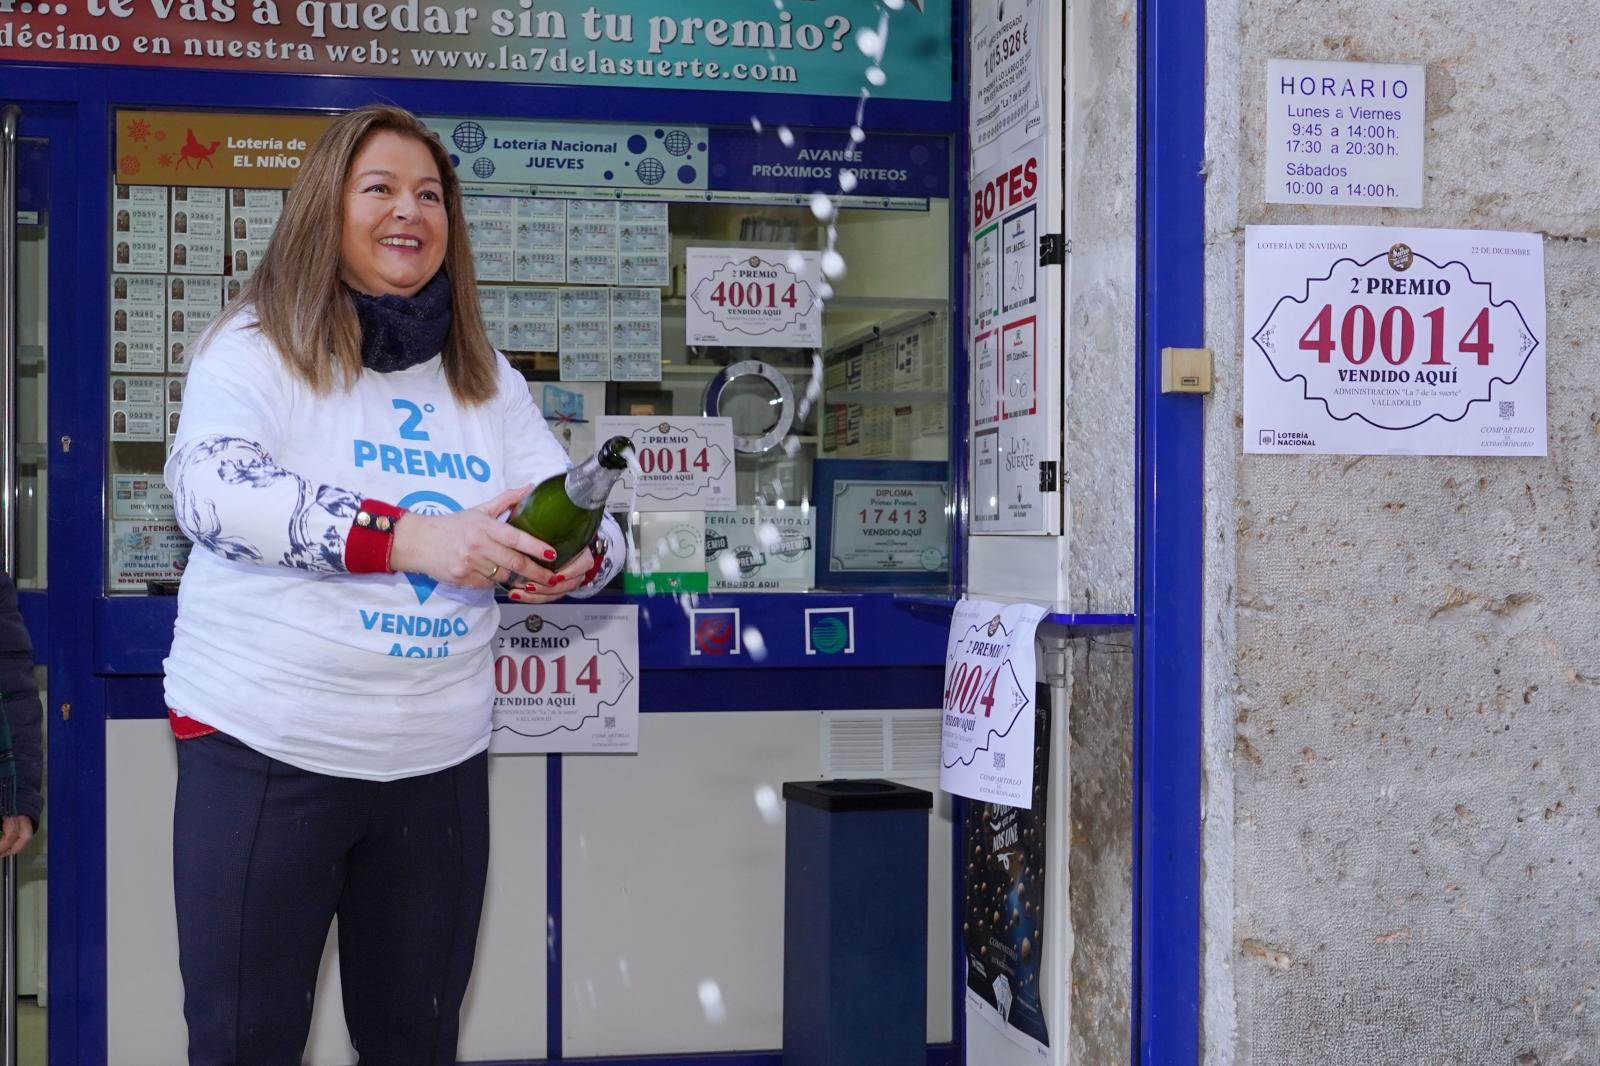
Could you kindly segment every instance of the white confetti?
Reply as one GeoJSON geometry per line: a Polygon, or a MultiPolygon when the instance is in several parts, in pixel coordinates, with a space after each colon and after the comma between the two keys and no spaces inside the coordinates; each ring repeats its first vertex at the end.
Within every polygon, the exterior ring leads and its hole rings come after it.
{"type": "Polygon", "coordinates": [[[727,1012],[717,983],[709,978],[700,982],[698,988],[698,996],[707,1021],[713,1024],[719,1024],[725,1020],[727,1012]]]}
{"type": "Polygon", "coordinates": [[[763,819],[768,825],[777,825],[782,819],[782,808],[778,794],[770,785],[763,784],[756,787],[754,794],[755,804],[763,819]]]}

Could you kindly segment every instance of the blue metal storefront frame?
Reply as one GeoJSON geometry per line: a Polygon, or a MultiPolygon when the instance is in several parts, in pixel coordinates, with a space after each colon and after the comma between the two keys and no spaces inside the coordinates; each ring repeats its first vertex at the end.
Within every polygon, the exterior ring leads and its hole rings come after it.
{"type": "Polygon", "coordinates": [[[1161,348],[1201,346],[1204,338],[1204,221],[1205,5],[1191,0],[1145,0],[1139,7],[1138,178],[1138,359],[1134,781],[1135,785],[1132,1046],[1137,1066],[1194,1066],[1201,1048],[1200,1004],[1203,513],[1203,399],[1160,391],[1161,348]]]}
{"type": "MultiPolygon", "coordinates": [[[[1134,1061],[1142,1065],[1197,1062],[1200,1048],[1200,716],[1202,465],[1200,400],[1159,394],[1159,348],[1197,344],[1203,333],[1204,8],[1177,0],[1148,0],[1139,10],[1138,483],[1135,696],[1135,882],[1132,1009],[1134,1061]]],[[[105,380],[98,359],[54,360],[50,439],[73,438],[71,452],[52,446],[51,610],[42,593],[24,594],[24,612],[52,651],[51,813],[53,836],[68,843],[53,854],[50,944],[52,1062],[89,1063],[106,1060],[105,722],[146,715],[155,680],[111,684],[119,657],[141,658],[159,646],[164,605],[101,596],[105,380]],[[94,618],[74,616],[65,603],[92,604],[94,618]]],[[[514,117],[671,120],[688,111],[705,124],[742,124],[754,113],[798,127],[836,128],[853,120],[855,101],[742,94],[592,90],[275,75],[13,66],[0,71],[0,96],[30,104],[28,116],[52,140],[51,200],[72,208],[52,213],[52,239],[75,255],[52,257],[52,291],[81,295],[52,303],[50,331],[53,351],[95,351],[107,309],[102,285],[106,248],[78,236],[107,232],[104,162],[110,160],[112,106],[341,109],[384,97],[423,111],[514,117]]],[[[794,677],[748,670],[725,673],[718,683],[729,710],[805,677],[820,681],[811,702],[838,707],[859,704],[860,682],[848,671],[795,672],[794,677]]],[[[962,106],[872,101],[868,121],[877,127],[950,134],[962,159],[965,129],[962,106]]],[[[938,668],[907,664],[871,677],[918,706],[939,693],[938,668]]],[[[655,710],[666,712],[706,701],[693,671],[665,670],[655,710]]],[[[736,1066],[777,1066],[776,1053],[589,1060],[596,1066],[700,1062],[736,1066]]],[[[930,1064],[960,1061],[962,1001],[958,978],[954,998],[955,1046],[930,1049],[930,1064]]],[[[957,241],[952,277],[952,321],[960,321],[964,247],[957,241]]],[[[552,819],[559,824],[560,758],[552,760],[552,819]]],[[[967,194],[960,167],[955,176],[957,213],[967,194]]],[[[559,1002],[548,1019],[559,1057],[559,1002]]],[[[958,7],[955,41],[965,41],[964,13],[958,7]]],[[[957,390],[956,425],[964,424],[965,397],[957,390]]],[[[953,374],[962,374],[965,352],[956,345],[953,374]]]]}
{"type": "MultiPolygon", "coordinates": [[[[114,141],[113,108],[340,110],[382,99],[419,111],[516,119],[672,121],[691,113],[698,124],[741,126],[757,114],[769,125],[840,130],[856,122],[856,99],[658,90],[592,89],[333,77],[12,65],[0,68],[0,97],[22,103],[38,134],[52,139],[52,248],[71,252],[52,256],[52,292],[74,294],[51,302],[51,350],[79,357],[52,359],[50,567],[49,592],[25,595],[24,608],[51,663],[50,807],[52,835],[49,1044],[52,1063],[96,1063],[107,1059],[105,729],[110,720],[162,717],[159,674],[175,606],[170,600],[103,595],[106,380],[99,352],[108,310],[105,277],[109,226],[107,186],[114,141]]],[[[668,654],[653,672],[645,713],[715,710],[938,706],[942,684],[943,639],[927,601],[895,608],[888,596],[872,593],[837,598],[861,611],[906,610],[903,622],[885,629],[907,640],[884,660],[849,669],[791,666],[719,670],[715,686],[707,686],[705,668],[668,654]]],[[[962,105],[873,100],[866,112],[866,128],[955,136],[964,122],[962,105]]],[[[625,1066],[637,1062],[777,1064],[777,1052],[588,1060],[598,1066],[625,1066]]],[[[560,763],[551,756],[551,912],[559,923],[560,763]]],[[[952,321],[962,321],[963,247],[956,241],[951,264],[952,321]]],[[[559,997],[551,996],[548,1062],[562,1059],[559,997]]],[[[730,597],[756,620],[791,597],[730,597]]],[[[954,1063],[957,1044],[930,1047],[929,1064],[954,1063]]],[[[958,213],[966,185],[958,170],[951,212],[958,213]]],[[[964,380],[959,345],[952,361],[952,380],[964,380]]],[[[551,964],[552,988],[559,988],[559,952],[551,964]]],[[[959,1014],[960,989],[952,990],[952,1009],[959,1014]]],[[[963,510],[951,535],[959,544],[963,510]]]]}

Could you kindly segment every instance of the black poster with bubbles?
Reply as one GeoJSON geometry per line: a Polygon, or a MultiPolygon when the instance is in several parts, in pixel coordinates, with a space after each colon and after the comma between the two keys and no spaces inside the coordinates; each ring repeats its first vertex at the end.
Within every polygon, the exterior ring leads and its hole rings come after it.
{"type": "Polygon", "coordinates": [[[964,928],[968,988],[988,1003],[1008,1025],[1048,1048],[1048,1033],[1041,1001],[1042,946],[1044,923],[1048,780],[1051,700],[1048,685],[1037,684],[1032,808],[1026,809],[970,800],[966,802],[965,830],[964,928]]]}

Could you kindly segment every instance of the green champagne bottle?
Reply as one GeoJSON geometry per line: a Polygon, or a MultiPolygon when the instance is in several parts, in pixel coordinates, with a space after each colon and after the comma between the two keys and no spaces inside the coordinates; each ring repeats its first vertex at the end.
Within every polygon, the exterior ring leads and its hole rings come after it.
{"type": "Polygon", "coordinates": [[[616,436],[605,441],[594,455],[580,464],[540,482],[519,505],[508,520],[511,525],[543,541],[557,552],[556,559],[546,564],[551,571],[558,570],[589,546],[604,517],[605,504],[613,485],[627,467],[626,453],[633,447],[628,437],[616,436]]]}

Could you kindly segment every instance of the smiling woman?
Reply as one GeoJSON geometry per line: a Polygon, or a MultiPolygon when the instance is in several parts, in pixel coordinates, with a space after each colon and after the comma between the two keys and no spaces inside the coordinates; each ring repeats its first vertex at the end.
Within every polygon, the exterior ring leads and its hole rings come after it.
{"type": "Polygon", "coordinates": [[[444,208],[442,181],[437,163],[422,142],[385,129],[370,136],[352,163],[345,186],[344,215],[341,249],[341,277],[350,287],[373,296],[413,296],[435,276],[443,262],[450,226],[444,208]]]}
{"type": "Polygon", "coordinates": [[[397,1066],[455,1060],[459,1008],[471,972],[488,859],[487,758],[494,690],[489,649],[498,632],[494,587],[515,582],[510,597],[533,604],[598,591],[622,565],[622,534],[612,520],[565,566],[550,545],[500,520],[531,485],[560,474],[569,464],[518,373],[486,341],[458,184],[440,142],[407,111],[372,106],[337,119],[313,146],[255,274],[197,344],[165,473],[178,523],[195,545],[186,568],[164,691],[179,749],[174,824],[174,892],[191,1066],[233,1064],[242,1041],[260,1061],[301,1061],[322,948],[337,915],[345,1016],[362,1057],[397,1066]]]}

